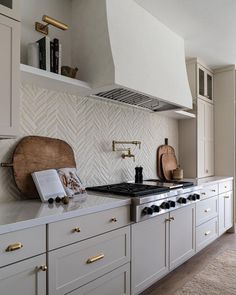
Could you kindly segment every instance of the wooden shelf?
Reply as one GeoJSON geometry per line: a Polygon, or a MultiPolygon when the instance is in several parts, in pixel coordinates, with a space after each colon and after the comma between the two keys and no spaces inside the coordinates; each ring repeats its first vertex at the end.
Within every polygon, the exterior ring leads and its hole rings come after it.
{"type": "Polygon", "coordinates": [[[23,64],[20,65],[21,77],[21,81],[34,84],[40,87],[52,90],[54,90],[62,92],[66,92],[82,96],[87,96],[91,94],[92,90],[88,83],[75,79],[74,79],[53,73],[43,70],[36,68],[23,64]]]}
{"type": "Polygon", "coordinates": [[[196,118],[196,115],[187,111],[181,110],[174,111],[174,110],[172,111],[164,111],[159,114],[161,114],[166,116],[172,118],[180,120],[185,119],[192,119],[196,118]]]}

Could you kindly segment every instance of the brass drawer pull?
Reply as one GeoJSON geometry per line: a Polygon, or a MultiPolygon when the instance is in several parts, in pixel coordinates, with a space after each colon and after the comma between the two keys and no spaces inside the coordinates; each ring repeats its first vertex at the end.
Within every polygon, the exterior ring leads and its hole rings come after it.
{"type": "Polygon", "coordinates": [[[116,217],[113,217],[111,220],[112,223],[116,223],[118,221],[116,217]]]}
{"type": "Polygon", "coordinates": [[[174,217],[169,217],[171,218],[167,218],[166,217],[165,222],[170,222],[175,220],[174,217]]]}
{"type": "Polygon", "coordinates": [[[48,270],[48,267],[45,265],[41,265],[39,268],[39,270],[44,271],[44,272],[48,270]]]}
{"type": "Polygon", "coordinates": [[[212,231],[207,231],[206,233],[205,231],[205,236],[209,235],[211,232],[212,231]]]}
{"type": "Polygon", "coordinates": [[[224,186],[225,189],[227,189],[227,186],[224,186]]]}
{"type": "Polygon", "coordinates": [[[75,228],[71,231],[75,233],[80,233],[81,231],[82,230],[78,227],[75,228]]]}
{"type": "Polygon", "coordinates": [[[206,212],[206,213],[211,211],[211,208],[208,208],[203,211],[206,212]]]}
{"type": "Polygon", "coordinates": [[[229,199],[231,197],[227,196],[224,196],[225,199],[229,199]]]}
{"type": "Polygon", "coordinates": [[[212,189],[212,192],[216,192],[216,190],[214,189],[212,189]]]}
{"type": "Polygon", "coordinates": [[[88,258],[86,263],[89,264],[93,263],[104,258],[106,256],[102,253],[100,254],[99,254],[93,257],[89,258],[88,258]]]}
{"type": "Polygon", "coordinates": [[[206,195],[206,193],[205,192],[201,192],[202,195],[206,195]]]}
{"type": "Polygon", "coordinates": [[[6,252],[10,252],[18,250],[24,247],[23,246],[20,242],[18,243],[13,244],[9,245],[6,249],[6,252]]]}

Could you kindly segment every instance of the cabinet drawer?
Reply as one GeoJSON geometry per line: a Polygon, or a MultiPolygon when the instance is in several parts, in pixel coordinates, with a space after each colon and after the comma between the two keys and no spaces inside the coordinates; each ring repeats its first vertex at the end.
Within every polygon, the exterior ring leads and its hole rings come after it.
{"type": "Polygon", "coordinates": [[[231,179],[230,181],[227,181],[219,183],[219,194],[224,193],[230,191],[232,191],[233,187],[233,183],[231,179]]]}
{"type": "Polygon", "coordinates": [[[218,197],[216,196],[201,201],[196,203],[196,224],[197,226],[217,216],[218,214],[218,197]]]}
{"type": "Polygon", "coordinates": [[[207,198],[218,195],[218,184],[211,184],[213,185],[204,186],[203,189],[200,190],[201,199],[207,198]]]}
{"type": "Polygon", "coordinates": [[[37,255],[46,252],[46,226],[39,226],[32,228],[21,230],[15,232],[11,232],[7,234],[0,235],[0,253],[1,257],[0,262],[0,267],[37,255]]]}
{"type": "Polygon", "coordinates": [[[96,295],[100,294],[107,295],[129,295],[130,293],[130,264],[127,264],[113,271],[94,281],[70,293],[65,294],[67,295],[96,295]]]}
{"type": "Polygon", "coordinates": [[[90,239],[49,252],[49,294],[59,295],[63,295],[74,290],[87,283],[111,271],[120,266],[124,265],[130,261],[130,227],[125,227],[90,239]]]}
{"type": "Polygon", "coordinates": [[[218,232],[217,227],[218,229],[218,223],[217,218],[215,218],[197,227],[196,232],[196,247],[197,251],[201,250],[202,249],[218,237],[218,232]]]}
{"type": "Polygon", "coordinates": [[[130,210],[128,205],[121,207],[96,213],[78,217],[49,224],[48,227],[48,244],[49,250],[57,248],[73,243],[107,232],[127,225],[130,221],[130,210]]]}

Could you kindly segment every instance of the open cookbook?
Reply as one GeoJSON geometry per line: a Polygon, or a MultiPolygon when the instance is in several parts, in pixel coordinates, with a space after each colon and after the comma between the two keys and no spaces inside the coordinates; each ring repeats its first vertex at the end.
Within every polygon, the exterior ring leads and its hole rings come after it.
{"type": "Polygon", "coordinates": [[[71,197],[77,197],[86,198],[86,191],[80,179],[76,168],[62,168],[60,169],[52,169],[34,172],[31,174],[36,187],[42,202],[46,202],[51,198],[55,199],[57,197],[62,197],[66,196],[71,197]]]}

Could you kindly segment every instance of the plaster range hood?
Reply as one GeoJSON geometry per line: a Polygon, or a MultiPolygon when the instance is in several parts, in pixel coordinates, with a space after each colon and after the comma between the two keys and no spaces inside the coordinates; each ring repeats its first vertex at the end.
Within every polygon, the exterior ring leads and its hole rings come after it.
{"type": "Polygon", "coordinates": [[[186,108],[192,109],[192,98],[188,82],[185,61],[184,40],[161,23],[134,0],[72,0],[73,45],[72,62],[78,66],[81,79],[89,83],[92,87],[94,96],[144,108],[154,111],[176,110],[186,108]]]}

